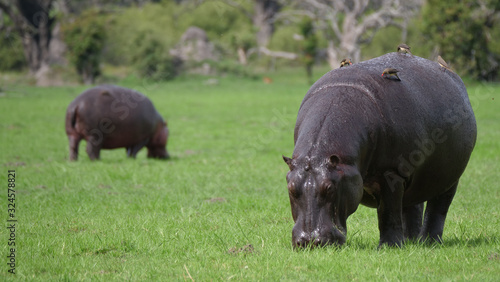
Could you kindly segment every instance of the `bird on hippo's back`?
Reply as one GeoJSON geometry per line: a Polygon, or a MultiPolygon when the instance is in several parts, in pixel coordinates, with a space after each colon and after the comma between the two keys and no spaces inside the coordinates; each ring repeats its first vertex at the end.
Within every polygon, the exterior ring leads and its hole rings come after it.
{"type": "Polygon", "coordinates": [[[385,68],[381,76],[384,78],[388,79],[392,79],[394,77],[398,80],[400,81],[401,80],[397,74],[400,71],[394,68],[385,68]]]}
{"type": "Polygon", "coordinates": [[[410,46],[406,45],[408,44],[401,43],[403,44],[398,45],[397,50],[397,52],[402,53],[407,53],[411,55],[413,54],[410,51],[410,46]]]}
{"type": "Polygon", "coordinates": [[[441,67],[442,67],[446,70],[447,68],[449,71],[453,71],[451,69],[443,58],[439,55],[438,54],[437,61],[441,67]]]}
{"type": "Polygon", "coordinates": [[[353,65],[352,64],[352,63],[350,59],[346,58],[347,59],[343,59],[340,64],[340,68],[347,66],[353,65]]]}

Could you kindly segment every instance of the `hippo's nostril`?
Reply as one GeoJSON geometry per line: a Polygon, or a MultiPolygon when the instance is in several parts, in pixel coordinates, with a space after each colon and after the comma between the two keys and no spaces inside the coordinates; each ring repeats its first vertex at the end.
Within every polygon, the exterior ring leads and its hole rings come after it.
{"type": "Polygon", "coordinates": [[[294,245],[295,247],[304,248],[309,244],[310,240],[310,238],[304,234],[301,234],[301,235],[295,238],[294,241],[294,245]]]}
{"type": "Polygon", "coordinates": [[[319,247],[318,246],[320,247],[324,245],[324,244],[320,238],[316,238],[313,243],[314,248],[315,247],[319,247]]]}
{"type": "Polygon", "coordinates": [[[332,244],[333,240],[332,238],[326,238],[320,237],[315,239],[314,244],[315,247],[324,247],[332,244]]]}

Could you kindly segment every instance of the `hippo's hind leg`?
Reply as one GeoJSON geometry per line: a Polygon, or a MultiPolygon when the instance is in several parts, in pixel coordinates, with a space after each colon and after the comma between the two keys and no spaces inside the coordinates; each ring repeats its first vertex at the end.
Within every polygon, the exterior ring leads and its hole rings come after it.
{"type": "Polygon", "coordinates": [[[428,201],[426,206],[424,220],[423,224],[423,228],[419,236],[421,241],[436,242],[442,242],[442,235],[445,221],[449,207],[450,206],[457,189],[458,183],[457,181],[450,189],[444,193],[428,201]]]}
{"type": "Polygon", "coordinates": [[[96,145],[96,144],[90,140],[88,140],[87,143],[86,150],[88,155],[91,160],[96,160],[100,159],[100,152],[101,148],[100,144],[96,145]]]}
{"type": "Polygon", "coordinates": [[[424,204],[423,203],[403,208],[403,225],[405,238],[411,240],[417,239],[421,231],[422,226],[423,210],[424,204]]]}
{"type": "Polygon", "coordinates": [[[71,161],[75,161],[79,158],[78,157],[79,144],[82,138],[79,136],[72,135],[68,135],[69,143],[69,154],[70,154],[69,158],[71,161]]]}

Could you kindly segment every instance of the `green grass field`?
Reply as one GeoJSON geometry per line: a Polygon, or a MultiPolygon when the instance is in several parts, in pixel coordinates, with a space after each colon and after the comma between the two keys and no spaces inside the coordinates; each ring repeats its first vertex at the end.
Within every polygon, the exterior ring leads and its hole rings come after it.
{"type": "Polygon", "coordinates": [[[500,264],[500,86],[473,84],[468,85],[478,124],[478,141],[467,170],[463,176],[446,222],[443,245],[408,244],[401,248],[378,248],[377,210],[361,206],[348,220],[347,243],[340,249],[334,247],[296,251],[291,246],[292,221],[285,178],[288,169],[280,155],[290,156],[293,150],[293,129],[299,105],[308,88],[301,71],[289,71],[272,77],[274,82],[268,85],[259,80],[224,77],[215,85],[205,85],[206,78],[182,78],[165,84],[147,84],[135,79],[123,80],[120,85],[134,88],[148,95],[159,111],[169,122],[170,136],[168,148],[173,159],[166,161],[148,160],[144,148],[135,160],[126,158],[125,149],[101,151],[101,161],[90,162],[85,152],[85,142],[81,143],[79,161],[68,162],[68,144],[64,129],[65,108],[86,86],[39,88],[12,85],[5,87],[0,95],[0,181],[3,191],[0,195],[0,206],[3,223],[0,233],[1,265],[0,280],[119,280],[342,280],[499,280],[500,264]],[[16,171],[16,276],[8,274],[9,234],[7,227],[7,170],[16,171]]]}

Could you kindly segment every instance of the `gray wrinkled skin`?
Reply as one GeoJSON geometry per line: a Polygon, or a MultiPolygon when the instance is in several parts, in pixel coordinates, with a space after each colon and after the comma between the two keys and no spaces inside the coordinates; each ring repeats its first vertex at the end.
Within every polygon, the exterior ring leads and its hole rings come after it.
{"type": "Polygon", "coordinates": [[[303,100],[298,113],[294,136],[295,146],[292,158],[283,157],[290,169],[287,175],[288,188],[293,218],[295,223],[292,233],[292,242],[295,247],[318,246],[332,244],[343,245],[347,230],[346,220],[361,204],[377,209],[380,235],[380,244],[399,245],[407,238],[441,242],[445,218],[458,184],[459,179],[465,169],[475,144],[477,132],[475,119],[464,84],[457,74],[444,70],[439,64],[419,57],[400,53],[390,53],[383,56],[344,68],[336,69],[326,74],[313,85],[303,100]],[[389,67],[398,69],[400,81],[380,77],[383,70],[389,67]],[[427,208],[423,216],[423,202],[427,202],[427,208]]]}

